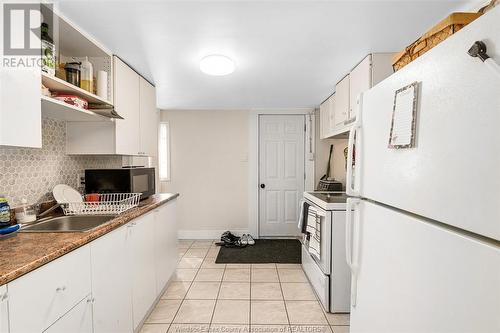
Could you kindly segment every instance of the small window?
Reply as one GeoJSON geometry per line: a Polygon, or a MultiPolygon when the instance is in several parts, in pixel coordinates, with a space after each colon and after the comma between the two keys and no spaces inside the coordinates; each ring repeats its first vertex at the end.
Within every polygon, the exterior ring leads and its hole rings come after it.
{"type": "Polygon", "coordinates": [[[169,122],[160,122],[159,139],[159,173],[160,181],[170,181],[170,137],[169,122]]]}

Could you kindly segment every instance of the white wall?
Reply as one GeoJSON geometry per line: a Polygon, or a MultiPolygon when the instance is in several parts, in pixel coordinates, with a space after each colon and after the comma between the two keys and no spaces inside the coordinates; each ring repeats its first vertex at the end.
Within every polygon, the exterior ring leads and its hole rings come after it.
{"type": "Polygon", "coordinates": [[[161,120],[170,122],[171,156],[171,181],[161,183],[161,192],[179,192],[178,208],[179,238],[218,238],[223,231],[228,230],[238,233],[248,230],[248,112],[235,110],[219,111],[215,110],[211,111],[204,110],[196,111],[161,111],[161,120]]]}
{"type": "MultiPolygon", "coordinates": [[[[334,145],[330,176],[343,183],[345,189],[346,181],[346,172],[345,165],[344,150],[347,146],[347,139],[319,139],[319,131],[318,129],[316,136],[315,175],[315,184],[317,184],[319,180],[326,172],[327,163],[329,154],[330,144],[334,145]]],[[[319,113],[316,113],[316,128],[319,129],[319,113]]]]}

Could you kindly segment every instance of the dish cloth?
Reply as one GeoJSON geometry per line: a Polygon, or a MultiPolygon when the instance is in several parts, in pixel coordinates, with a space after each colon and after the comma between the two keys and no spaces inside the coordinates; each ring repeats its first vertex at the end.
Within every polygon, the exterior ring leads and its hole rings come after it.
{"type": "Polygon", "coordinates": [[[309,245],[308,250],[310,254],[314,256],[319,260],[321,255],[321,217],[315,207],[309,207],[307,217],[307,224],[306,231],[310,234],[309,245]]]}
{"type": "Polygon", "coordinates": [[[304,235],[306,233],[307,223],[307,218],[309,209],[309,205],[310,206],[308,202],[302,199],[300,203],[300,212],[298,224],[298,230],[299,228],[304,235]]]}

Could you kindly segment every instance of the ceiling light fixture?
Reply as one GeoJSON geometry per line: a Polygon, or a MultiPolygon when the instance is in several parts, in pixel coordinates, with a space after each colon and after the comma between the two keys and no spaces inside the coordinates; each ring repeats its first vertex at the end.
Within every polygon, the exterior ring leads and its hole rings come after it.
{"type": "Polygon", "coordinates": [[[235,64],[233,60],[223,55],[208,55],[200,60],[200,70],[204,73],[209,75],[218,76],[222,76],[230,74],[235,71],[235,64]]]}

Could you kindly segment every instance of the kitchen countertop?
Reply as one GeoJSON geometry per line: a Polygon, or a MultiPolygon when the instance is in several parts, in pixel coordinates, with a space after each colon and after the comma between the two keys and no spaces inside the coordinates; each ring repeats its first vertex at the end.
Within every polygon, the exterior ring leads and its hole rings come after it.
{"type": "Polygon", "coordinates": [[[119,215],[110,221],[88,232],[44,233],[17,233],[11,237],[6,239],[0,240],[0,253],[2,253],[0,260],[0,285],[10,282],[17,278],[86,244],[104,235],[117,228],[173,199],[177,198],[180,194],[165,193],[154,195],[140,202],[139,206],[119,215]]]}

